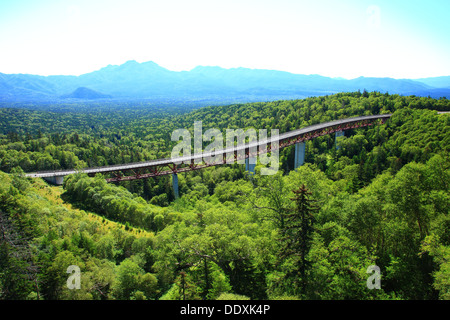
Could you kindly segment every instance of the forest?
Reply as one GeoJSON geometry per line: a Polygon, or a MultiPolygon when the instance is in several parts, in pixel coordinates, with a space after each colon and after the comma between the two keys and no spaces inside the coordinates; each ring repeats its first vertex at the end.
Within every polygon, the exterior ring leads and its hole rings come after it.
{"type": "Polygon", "coordinates": [[[201,107],[167,107],[143,103],[116,105],[88,104],[34,105],[2,104],[0,112],[0,299],[11,300],[354,300],[450,300],[450,116],[437,111],[450,111],[450,100],[363,91],[300,99],[201,107]],[[355,116],[393,113],[385,124],[349,130],[337,142],[333,134],[306,141],[305,164],[294,170],[294,147],[288,147],[280,151],[280,171],[272,176],[259,175],[262,164],[257,164],[255,175],[248,175],[240,164],[218,166],[179,174],[180,197],[175,199],[170,175],[108,184],[102,174],[90,177],[81,172],[65,177],[63,186],[54,186],[41,179],[25,178],[24,172],[91,167],[168,158],[175,143],[170,134],[181,127],[193,131],[194,122],[201,120],[204,128],[234,129],[238,128],[279,129],[281,133],[318,123],[355,116]],[[67,267],[77,265],[81,273],[80,289],[69,289],[67,267]],[[382,287],[368,289],[369,266],[379,266],[382,287]]]}

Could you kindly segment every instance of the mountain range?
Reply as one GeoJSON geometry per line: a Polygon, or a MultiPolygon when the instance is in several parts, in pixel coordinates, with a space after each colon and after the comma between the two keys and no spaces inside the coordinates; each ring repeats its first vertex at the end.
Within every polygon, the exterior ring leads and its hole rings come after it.
{"type": "Polygon", "coordinates": [[[212,103],[266,101],[284,99],[293,99],[332,94],[337,92],[372,91],[395,93],[403,95],[429,96],[437,98],[450,96],[450,76],[418,79],[404,79],[361,77],[350,80],[313,75],[302,75],[282,71],[241,68],[226,69],[221,67],[199,66],[189,71],[170,71],[153,62],[139,63],[135,61],[129,61],[121,65],[109,65],[99,70],[78,76],[44,76],[25,74],[0,74],[0,102],[36,102],[75,101],[131,101],[135,100],[180,102],[184,101],[212,103]]]}

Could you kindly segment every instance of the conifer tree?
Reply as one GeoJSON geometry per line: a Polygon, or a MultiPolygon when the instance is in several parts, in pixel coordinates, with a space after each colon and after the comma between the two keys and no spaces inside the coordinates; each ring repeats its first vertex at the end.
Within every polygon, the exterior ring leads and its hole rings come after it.
{"type": "Polygon", "coordinates": [[[310,265],[307,259],[307,255],[311,247],[313,228],[315,220],[313,213],[317,210],[316,201],[310,198],[311,193],[304,184],[299,189],[293,190],[295,197],[290,199],[295,202],[295,207],[293,211],[285,214],[285,226],[281,229],[283,246],[282,247],[282,258],[290,258],[294,259],[295,265],[294,270],[286,276],[293,276],[295,286],[301,285],[301,291],[304,295],[306,288],[306,273],[310,265]],[[300,277],[301,283],[297,283],[300,277]]]}

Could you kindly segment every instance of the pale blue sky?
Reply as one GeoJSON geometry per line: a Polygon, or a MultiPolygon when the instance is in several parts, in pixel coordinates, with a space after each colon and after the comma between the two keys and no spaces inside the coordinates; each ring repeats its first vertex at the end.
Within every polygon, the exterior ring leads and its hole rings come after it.
{"type": "Polygon", "coordinates": [[[303,74],[318,74],[326,76],[352,78],[363,76],[403,78],[414,78],[450,75],[450,0],[407,1],[403,0],[316,0],[312,1],[290,0],[167,0],[161,1],[145,0],[0,0],[0,73],[27,73],[44,75],[59,74],[77,75],[97,70],[110,64],[121,64],[129,60],[141,62],[152,61],[170,70],[189,70],[199,65],[220,66],[225,68],[240,67],[280,70],[303,74]]]}

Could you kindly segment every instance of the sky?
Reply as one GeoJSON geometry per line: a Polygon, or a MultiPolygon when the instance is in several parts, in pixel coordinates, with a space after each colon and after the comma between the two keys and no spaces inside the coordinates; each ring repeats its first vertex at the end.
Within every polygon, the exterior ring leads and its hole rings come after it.
{"type": "Polygon", "coordinates": [[[78,75],[98,70],[109,65],[119,65],[131,60],[141,62],[152,61],[163,67],[173,71],[190,70],[197,66],[219,66],[225,68],[246,68],[279,70],[299,74],[313,74],[351,79],[361,76],[370,77],[408,78],[412,79],[450,75],[450,0],[316,0],[312,1],[294,0],[124,0],[0,0],[0,73],[23,73],[43,75],[78,75]]]}

